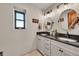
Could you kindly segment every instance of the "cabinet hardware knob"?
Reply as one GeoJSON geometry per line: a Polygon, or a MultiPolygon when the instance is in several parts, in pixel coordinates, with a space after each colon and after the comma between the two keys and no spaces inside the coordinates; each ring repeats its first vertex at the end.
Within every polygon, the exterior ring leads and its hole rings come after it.
{"type": "Polygon", "coordinates": [[[63,50],[59,49],[60,52],[63,52],[63,50]]]}

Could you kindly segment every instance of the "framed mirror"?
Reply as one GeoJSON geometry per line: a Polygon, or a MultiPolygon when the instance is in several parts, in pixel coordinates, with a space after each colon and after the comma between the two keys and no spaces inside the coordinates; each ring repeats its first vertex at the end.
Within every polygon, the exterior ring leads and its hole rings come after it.
{"type": "Polygon", "coordinates": [[[77,22],[79,17],[77,17],[78,15],[76,11],[71,9],[66,9],[68,10],[65,10],[60,14],[58,22],[61,24],[62,28],[63,29],[67,31],[71,29],[74,29],[76,25],[76,23],[79,23],[77,22]]]}
{"type": "Polygon", "coordinates": [[[46,31],[50,31],[52,28],[54,23],[51,18],[47,18],[45,22],[44,28],[45,26],[46,31]]]}

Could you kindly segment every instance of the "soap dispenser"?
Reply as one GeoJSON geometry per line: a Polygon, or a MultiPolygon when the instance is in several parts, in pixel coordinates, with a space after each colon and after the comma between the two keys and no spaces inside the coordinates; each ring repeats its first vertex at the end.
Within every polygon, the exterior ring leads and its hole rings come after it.
{"type": "Polygon", "coordinates": [[[57,28],[55,31],[55,37],[57,40],[57,28]]]}

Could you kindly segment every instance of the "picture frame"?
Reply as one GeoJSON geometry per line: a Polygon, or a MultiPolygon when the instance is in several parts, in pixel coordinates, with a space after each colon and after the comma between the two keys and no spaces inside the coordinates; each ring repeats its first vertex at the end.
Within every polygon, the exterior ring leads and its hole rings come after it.
{"type": "Polygon", "coordinates": [[[39,19],[37,19],[33,18],[32,21],[32,23],[39,23],[39,19]]]}

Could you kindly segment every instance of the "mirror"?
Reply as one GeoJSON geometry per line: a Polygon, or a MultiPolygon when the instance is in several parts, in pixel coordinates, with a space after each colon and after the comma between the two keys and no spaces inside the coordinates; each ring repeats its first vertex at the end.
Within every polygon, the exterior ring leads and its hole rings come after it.
{"type": "Polygon", "coordinates": [[[71,9],[66,9],[68,10],[65,10],[61,13],[58,21],[61,25],[63,29],[67,31],[71,29],[74,29],[77,23],[79,23],[79,16],[78,16],[76,11],[71,9]]]}
{"type": "Polygon", "coordinates": [[[46,31],[50,31],[52,28],[54,23],[51,18],[47,18],[45,22],[45,26],[44,24],[46,31]]]}

